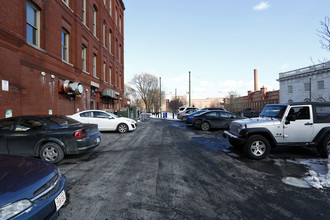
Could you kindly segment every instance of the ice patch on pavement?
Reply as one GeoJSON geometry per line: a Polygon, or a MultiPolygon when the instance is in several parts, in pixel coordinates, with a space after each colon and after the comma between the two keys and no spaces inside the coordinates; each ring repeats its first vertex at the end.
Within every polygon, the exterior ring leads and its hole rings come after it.
{"type": "Polygon", "coordinates": [[[284,177],[283,179],[282,177],[282,182],[287,183],[285,184],[291,185],[296,187],[305,188],[311,188],[310,184],[305,180],[304,179],[300,179],[293,177],[284,177]]]}
{"type": "MultiPolygon", "coordinates": [[[[322,189],[325,187],[330,187],[330,159],[322,159],[318,158],[316,159],[303,159],[285,160],[288,162],[305,165],[305,166],[310,169],[308,171],[302,179],[299,179],[291,177],[286,177],[282,179],[283,182],[292,185],[299,187],[299,182],[304,181],[308,183],[311,187],[318,189],[322,189]],[[298,183],[296,186],[294,183],[298,183]]],[[[276,161],[275,160],[275,164],[280,165],[281,163],[282,162],[276,161]]]]}

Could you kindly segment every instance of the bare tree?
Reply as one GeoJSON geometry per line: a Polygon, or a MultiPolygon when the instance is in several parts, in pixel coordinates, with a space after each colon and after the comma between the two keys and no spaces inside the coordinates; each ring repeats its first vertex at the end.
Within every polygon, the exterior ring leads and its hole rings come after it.
{"type": "MultiPolygon", "coordinates": [[[[142,100],[145,106],[147,112],[151,112],[153,102],[157,102],[155,98],[157,96],[156,92],[158,87],[158,81],[157,77],[147,73],[142,73],[134,76],[134,77],[131,81],[131,85],[132,89],[136,92],[137,96],[142,100]]],[[[159,93],[158,92],[158,96],[159,98],[159,93]]],[[[159,99],[158,98],[158,101],[159,103],[159,99]]]]}
{"type": "Polygon", "coordinates": [[[179,108],[180,107],[184,105],[184,103],[181,99],[177,98],[172,100],[169,102],[169,109],[173,112],[171,113],[175,114],[179,108]]]}
{"type": "Polygon", "coordinates": [[[322,48],[327,50],[330,51],[330,21],[329,17],[325,17],[324,19],[325,20],[320,22],[321,28],[322,29],[317,29],[318,34],[317,35],[321,38],[320,41],[322,48]]]}
{"type": "Polygon", "coordinates": [[[233,111],[233,112],[242,110],[240,109],[239,108],[239,102],[238,104],[239,100],[238,99],[239,95],[235,91],[231,91],[229,92],[228,93],[228,94],[226,98],[226,104],[224,105],[225,109],[227,109],[229,111],[233,111]]]}

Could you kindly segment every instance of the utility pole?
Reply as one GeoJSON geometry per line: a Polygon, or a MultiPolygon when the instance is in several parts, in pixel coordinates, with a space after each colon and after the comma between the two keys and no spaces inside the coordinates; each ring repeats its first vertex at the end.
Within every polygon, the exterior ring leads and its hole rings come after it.
{"type": "Polygon", "coordinates": [[[191,106],[191,73],[189,70],[189,105],[187,106],[191,106]]]}
{"type": "Polygon", "coordinates": [[[310,77],[309,82],[309,91],[310,95],[309,93],[310,98],[310,102],[312,102],[312,87],[311,82],[312,84],[312,80],[310,77]]]}
{"type": "Polygon", "coordinates": [[[160,85],[160,118],[162,118],[162,100],[161,87],[161,77],[159,77],[160,85]]]}

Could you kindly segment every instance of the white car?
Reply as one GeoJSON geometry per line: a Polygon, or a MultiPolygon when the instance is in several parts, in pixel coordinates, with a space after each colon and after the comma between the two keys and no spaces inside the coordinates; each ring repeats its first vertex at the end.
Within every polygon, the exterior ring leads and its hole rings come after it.
{"type": "Polygon", "coordinates": [[[120,133],[124,133],[128,131],[132,131],[136,129],[137,125],[136,121],[132,119],[124,117],[120,117],[116,115],[106,111],[100,110],[88,110],[80,112],[70,116],[68,116],[83,123],[96,124],[98,125],[98,129],[101,131],[117,131],[120,133]]]}

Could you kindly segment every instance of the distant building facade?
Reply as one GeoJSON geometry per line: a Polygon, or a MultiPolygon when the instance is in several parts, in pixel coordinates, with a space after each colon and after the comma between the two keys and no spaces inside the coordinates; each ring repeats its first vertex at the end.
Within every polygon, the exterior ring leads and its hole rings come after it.
{"type": "Polygon", "coordinates": [[[315,101],[317,102],[330,101],[330,62],[326,62],[324,63],[307,67],[286,72],[279,73],[280,93],[280,103],[297,102],[306,102],[315,101]]]}
{"type": "Polygon", "coordinates": [[[8,1],[2,1],[0,9],[0,79],[1,83],[0,94],[0,118],[19,115],[36,114],[68,114],[87,109],[105,109],[115,112],[129,105],[129,100],[124,98],[124,13],[125,7],[122,0],[54,0],[50,1],[38,0],[12,0],[8,1]]]}
{"type": "Polygon", "coordinates": [[[269,91],[268,93],[267,88],[264,87],[257,91],[248,91],[248,95],[246,96],[237,97],[230,100],[226,99],[226,106],[225,104],[226,109],[234,112],[251,111],[257,112],[261,112],[265,105],[268,104],[275,104],[279,103],[279,90],[269,91]]]}
{"type": "Polygon", "coordinates": [[[279,103],[279,90],[269,91],[267,91],[267,88],[263,87],[258,90],[258,74],[257,69],[254,69],[254,91],[248,91],[248,95],[247,96],[235,97],[226,98],[225,103],[225,108],[230,111],[237,112],[250,111],[257,112],[261,112],[265,105],[270,104],[275,104],[279,103]]]}

